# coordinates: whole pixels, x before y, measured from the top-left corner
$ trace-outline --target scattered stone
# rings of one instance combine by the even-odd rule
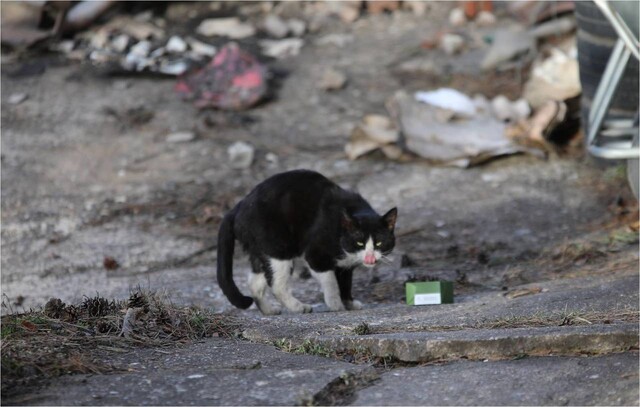
[[[404,7],[410,10],[417,16],[424,16],[426,13],[429,7],[428,2],[424,1],[404,1],[403,4]]]
[[[380,148],[387,157],[393,159],[399,158],[397,149],[384,149],[387,147],[392,147],[392,143],[398,142],[399,136],[399,132],[392,121],[388,117],[379,115],[366,115],[363,119],[353,130],[350,137],[350,140],[345,147],[345,151],[349,159],[354,160],[363,155]]]
[[[148,41],[144,40],[139,42],[132,46],[129,55],[134,55],[140,57],[146,57],[150,54],[151,48],[151,43]]]
[[[254,157],[255,151],[254,147],[245,142],[239,141],[232,144],[227,150],[231,167],[235,169],[245,169],[250,167],[253,161]]]
[[[264,55],[279,59],[298,55],[304,43],[303,39],[295,38],[288,38],[290,39],[274,40],[264,40],[259,43],[262,48],[262,51]]]
[[[392,12],[396,10],[400,7],[400,1],[395,0],[377,0],[375,1],[367,1],[366,3],[367,7],[367,11],[371,14],[380,14],[386,11]]]
[[[216,18],[203,20],[195,31],[199,34],[210,37],[213,36],[226,36],[233,39],[240,39],[249,37],[255,35],[255,28],[251,25],[247,23],[242,23],[237,17],[232,17],[228,18]]]
[[[529,117],[531,113],[531,108],[528,102],[523,98],[521,98],[512,103],[512,110],[514,114],[514,120],[521,120],[525,119]]]
[[[15,93],[10,95],[8,99],[8,103],[13,105],[17,105],[23,102],[28,99],[28,94],[26,93]]]
[[[181,143],[193,141],[195,138],[195,133],[191,131],[179,131],[181,132],[176,132],[168,135],[166,138],[166,142],[171,143]]]
[[[512,117],[511,103],[507,97],[503,95],[497,95],[491,102],[492,112],[495,118],[503,122],[510,121]]]
[[[273,14],[268,14],[264,20],[263,24],[263,28],[269,36],[280,39],[286,37],[289,29],[286,23],[278,16]]]
[[[486,27],[495,25],[496,21],[497,21],[495,15],[492,13],[488,11],[480,11],[476,17],[475,22],[481,27]]]
[[[56,50],[64,53],[67,54],[73,51],[76,45],[74,40],[63,40],[56,44],[52,47]]]
[[[347,23],[351,23],[358,19],[360,15],[360,9],[359,5],[357,6],[346,4],[344,4],[348,2],[344,2],[338,11],[338,14],[341,20]]]
[[[111,41],[110,48],[119,53],[123,53],[127,48],[128,47],[130,42],[130,37],[125,34],[121,34],[117,36]]]
[[[456,34],[446,33],[441,37],[439,45],[442,50],[448,55],[452,55],[460,52],[464,46],[465,42],[463,37]]]
[[[315,43],[321,46],[330,45],[335,46],[339,48],[343,48],[347,44],[353,42],[353,35],[347,34],[329,34],[319,38]]]
[[[216,47],[203,42],[193,38],[189,37],[187,41],[190,47],[193,52],[199,55],[206,56],[214,56],[216,53]]]
[[[119,90],[123,90],[127,89],[131,87],[131,82],[126,80],[117,80],[113,82],[113,85],[114,89]]]
[[[449,15],[449,22],[452,26],[457,27],[463,26],[467,21],[464,11],[462,8],[456,8],[452,9]]]
[[[333,68],[329,68],[325,70],[320,82],[319,87],[324,90],[329,90],[327,91],[342,89],[345,85],[347,81],[347,77],[344,73]]]
[[[168,52],[175,53],[182,53],[186,51],[187,49],[187,43],[183,39],[178,36],[172,36],[168,41],[166,45],[166,49]]]
[[[120,264],[113,258],[109,256],[105,256],[103,260],[103,265],[106,270],[114,270],[119,268]]]
[[[307,27],[306,23],[302,20],[294,18],[291,19],[287,21],[288,28],[292,35],[298,37],[302,36],[306,31]]]

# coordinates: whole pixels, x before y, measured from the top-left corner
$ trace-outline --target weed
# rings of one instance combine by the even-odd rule
[[[363,322],[359,324],[353,329],[353,332],[357,335],[366,335],[372,333],[368,324],[364,322]]]

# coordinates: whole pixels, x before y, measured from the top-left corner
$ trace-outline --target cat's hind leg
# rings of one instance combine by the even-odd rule
[[[268,300],[264,298],[268,284],[264,271],[258,273],[251,271],[249,279],[249,287],[257,307],[265,315],[277,315],[281,313],[281,310],[273,307]]]
[[[345,310],[345,306],[342,301],[339,287],[335,272],[330,270],[323,272],[316,272],[311,269],[311,273],[314,278],[319,281],[323,291],[325,303],[331,311],[341,311]]]
[[[289,284],[293,268],[293,260],[279,260],[271,258],[269,261],[269,265],[272,273],[271,276],[271,286],[274,296],[288,309],[293,312],[304,313],[308,313],[312,311],[312,306],[301,302],[293,296],[291,288]]]

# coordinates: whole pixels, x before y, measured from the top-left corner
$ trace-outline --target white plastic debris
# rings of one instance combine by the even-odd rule
[[[464,11],[462,8],[456,8],[452,9],[449,15],[449,22],[452,26],[457,27],[464,25],[467,21]]]
[[[166,49],[168,52],[177,53],[182,53],[186,51],[187,49],[187,44],[183,39],[178,36],[173,35],[175,36],[170,37],[166,45]]]
[[[461,51],[464,46],[465,41],[463,37],[459,35],[447,33],[448,34],[444,34],[440,40],[439,45],[440,47],[446,54],[451,55],[455,54]]]
[[[416,92],[414,96],[417,101],[425,103],[444,109],[450,110],[458,114],[470,117],[475,116],[476,112],[476,107],[472,99],[466,95],[454,89],[448,88],[441,88],[437,90],[425,92],[426,91]]]
[[[252,25],[247,23],[242,23],[237,17],[232,17],[228,18],[216,18],[203,20],[195,31],[199,34],[206,36],[226,36],[233,39],[240,39],[249,37],[254,35],[256,31]]]
[[[13,105],[17,105],[23,102],[28,99],[28,94],[26,93],[15,93],[10,95],[8,99],[8,103]]]
[[[496,18],[494,14],[488,11],[483,10],[478,13],[475,20],[479,27],[486,27],[495,25],[496,21]]]
[[[215,46],[208,44],[193,38],[188,38],[187,41],[193,52],[199,55],[206,56],[211,56],[215,55],[217,51]]]
[[[168,135],[166,138],[166,142],[171,143],[181,143],[193,141],[195,138],[195,133],[191,131],[179,131],[181,132],[176,132]]]
[[[279,59],[298,55],[304,43],[303,39],[297,38],[288,38],[290,39],[274,40],[266,40],[260,41],[260,46],[262,47],[262,51],[264,55]]]
[[[268,35],[274,38],[283,38],[287,36],[289,29],[286,23],[278,16],[273,14],[268,14],[265,18],[263,22],[263,29],[266,31]]]
[[[231,167],[237,169],[245,169],[250,167],[253,161],[255,152],[255,148],[246,142],[238,141],[229,146],[227,150]]]

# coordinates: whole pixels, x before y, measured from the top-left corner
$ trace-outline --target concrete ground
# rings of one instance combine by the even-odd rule
[[[419,163],[396,163],[373,157],[350,162],[342,151],[351,127],[367,113],[384,113],[384,101],[398,89],[417,89],[448,85],[445,77],[405,77],[391,69],[444,24],[450,5],[440,4],[429,10],[430,25],[410,13],[370,16],[351,25],[335,24],[307,37],[300,56],[269,64],[271,68],[287,72],[275,100],[243,113],[200,112],[173,94],[174,80],[145,77],[109,77],[83,65],[44,56],[2,63],[2,260],[3,314],[41,306],[52,296],[71,304],[93,294],[123,299],[137,286],[166,292],[175,303],[211,308],[239,318],[244,326],[242,340],[214,339],[163,350],[139,349],[110,360],[127,372],[107,375],[76,375],[51,379],[34,388],[15,388],[2,404],[95,405],[267,405],[320,404],[397,405],[501,404],[540,405],[638,405],[638,234],[627,227],[635,207],[618,169],[600,167],[580,153],[552,154],[547,161],[521,154],[469,169],[437,167]],[[357,189],[380,213],[396,205],[399,209],[395,260],[372,275],[363,271],[355,276],[354,295],[367,305],[363,311],[325,313],[318,283],[301,279],[295,282],[295,296],[314,305],[313,314],[262,317],[255,308],[242,312],[231,307],[215,284],[215,241],[220,217],[264,177],[293,168],[314,168],[347,187]],[[410,277],[454,280],[455,304],[411,307],[404,304],[404,282]],[[247,170],[234,170],[228,163],[226,148],[237,139],[247,141],[257,148],[255,163]],[[345,70],[350,80],[345,90],[328,93],[317,88],[319,74],[329,65]],[[428,57],[446,61],[449,74],[480,75],[470,56],[447,57],[440,51],[421,51]],[[248,259],[236,253],[235,278],[243,292],[247,292]],[[343,47],[319,44],[317,39],[329,33],[345,34],[351,38]],[[176,144],[164,141],[169,132],[195,130],[195,141]],[[137,124],[127,114],[135,107],[154,113],[149,123]],[[45,65],[45,72],[35,75],[17,75],[27,62]],[[28,99],[17,106],[6,103],[9,94],[26,91]],[[121,267],[114,270],[103,267],[105,256],[115,259]],[[338,351],[341,360],[319,356]],[[364,325],[369,332],[355,334]]]

